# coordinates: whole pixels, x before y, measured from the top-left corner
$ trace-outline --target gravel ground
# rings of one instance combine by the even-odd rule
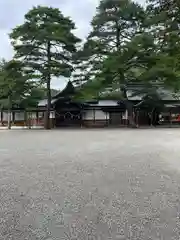
[[[35,130],[31,131],[25,130],[0,131],[0,240],[101,240],[111,239],[116,240],[151,240],[179,240],[180,231],[180,129],[173,129],[140,129],[117,129],[115,130],[67,130],[51,131]]]

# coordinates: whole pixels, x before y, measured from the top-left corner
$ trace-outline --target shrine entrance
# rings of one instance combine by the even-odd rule
[[[81,113],[78,111],[60,111],[62,112],[57,112],[56,115],[55,126],[57,127],[61,127],[76,126],[80,126],[81,124]]]
[[[82,118],[81,109],[77,104],[71,103],[64,103],[60,105],[60,104],[57,105],[55,117],[55,126],[58,127],[80,127],[82,123]]]

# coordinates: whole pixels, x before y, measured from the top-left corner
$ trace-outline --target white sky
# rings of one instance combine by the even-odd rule
[[[15,26],[23,22],[24,14],[30,9],[34,6],[39,5],[46,5],[50,6],[57,7],[63,12],[65,16],[69,16],[75,21],[77,29],[76,31],[77,35],[81,38],[85,38],[90,30],[90,22],[92,18],[95,13],[96,7],[100,0],[24,0],[0,0],[0,58],[4,58],[9,59],[13,56],[13,52],[8,35]],[[62,88],[65,84],[64,80],[59,79],[53,81],[53,87]],[[135,0],[143,5],[146,0]]]

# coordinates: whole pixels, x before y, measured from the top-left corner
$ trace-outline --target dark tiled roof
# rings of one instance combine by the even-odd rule
[[[52,99],[51,104],[53,104],[58,100],[61,98],[62,98],[73,95],[75,93],[75,89],[71,81],[69,81],[66,86],[63,90],[55,94],[54,97],[52,94]],[[41,107],[46,106],[47,104],[47,99],[43,99],[39,101],[38,106]]]
[[[73,82],[69,81],[64,89],[58,93],[52,98],[56,99],[62,97],[73,95],[75,94],[75,88],[72,83]]]
[[[180,94],[176,94],[172,91],[169,89],[164,89],[163,87],[159,86],[155,87],[154,85],[153,89],[149,88],[149,90],[153,92],[153,91],[157,93],[161,99],[161,100],[168,101],[180,101]],[[141,86],[132,86],[134,87],[129,87],[127,91],[127,95],[129,100],[136,101],[141,101],[144,96],[147,95],[148,91],[147,89],[147,93],[145,87]],[[144,89],[145,91],[142,90]]]

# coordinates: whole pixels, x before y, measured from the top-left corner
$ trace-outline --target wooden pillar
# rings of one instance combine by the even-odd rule
[[[24,126],[27,126],[27,113],[25,109],[24,114]]]
[[[15,121],[15,113],[17,113],[13,111],[12,114],[12,123],[16,122]]]
[[[95,114],[96,116],[95,110],[94,108],[93,111],[93,121],[95,125],[96,117]]]
[[[46,121],[46,111],[44,111],[43,114],[43,126],[45,129]]]
[[[0,115],[1,121],[1,125],[3,125],[3,109],[1,109],[1,114]]]
[[[137,108],[136,117],[136,124],[138,128],[139,126],[139,110]]]
[[[80,113],[80,126],[82,129],[83,125],[83,112],[81,108]]]
[[[120,124],[121,126],[124,125],[123,122],[123,112],[120,112]]]
[[[36,125],[39,125],[39,113],[40,112],[36,111]]]
[[[108,125],[107,116],[107,112],[104,113],[106,113],[105,117],[106,115],[106,127]]]
[[[128,111],[126,108],[125,115],[125,123],[127,128],[129,124],[129,118],[128,114],[129,116]]]
[[[28,126],[30,130],[31,128],[31,119],[32,117],[30,112],[28,112]]]
[[[170,127],[172,127],[172,111],[170,109]]]

